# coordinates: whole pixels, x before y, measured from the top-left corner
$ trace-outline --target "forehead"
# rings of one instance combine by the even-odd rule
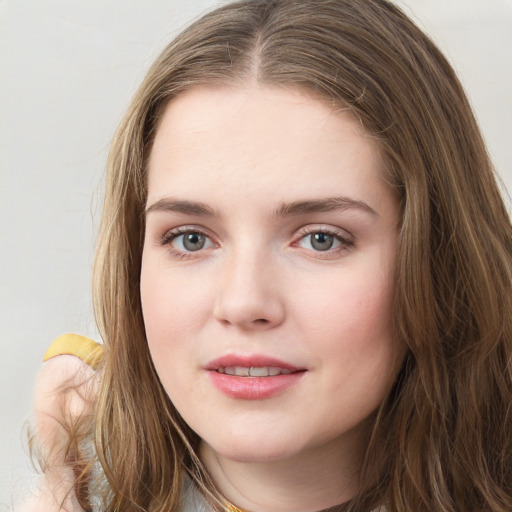
[[[190,136],[213,135],[222,127],[222,136],[231,135],[222,143],[236,145],[239,137],[253,136],[254,144],[263,143],[269,144],[275,135],[279,135],[282,140],[304,136],[317,138],[345,133],[350,136],[355,134],[368,139],[368,144],[375,144],[366,133],[362,126],[348,108],[327,100],[304,89],[285,87],[259,85],[255,83],[246,87],[194,87],[181,93],[170,101],[165,108],[157,133],[157,139],[162,140],[165,136],[167,145],[173,140],[177,146],[184,140],[190,141]]]
[[[158,128],[149,161],[149,201],[162,193],[193,193],[200,200],[206,200],[213,189],[236,187],[249,197],[260,191],[280,191],[289,195],[326,195],[332,186],[341,186],[343,193],[373,195],[382,185],[382,161],[376,141],[367,135],[353,115],[346,110],[329,105],[300,90],[255,85],[247,88],[193,88],[179,95],[167,105]]]

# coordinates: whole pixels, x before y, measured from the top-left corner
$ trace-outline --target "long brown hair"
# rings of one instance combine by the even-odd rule
[[[148,352],[140,303],[139,284],[146,195],[146,163],[164,106],[182,91],[198,85],[232,87],[250,80],[263,84],[299,87],[314,92],[318,97],[352,111],[370,136],[377,140],[386,165],[387,179],[400,199],[402,215],[396,276],[395,325],[397,342],[409,348],[399,377],[377,413],[363,468],[360,491],[347,506],[347,510],[362,512],[384,504],[390,512],[512,511],[512,269],[510,225],[486,150],[465,94],[452,69],[436,47],[397,7],[385,0],[246,0],[223,6],[194,23],[162,52],[137,92],[113,142],[108,164],[106,195],[95,269],[95,301],[98,322],[106,347],[101,386],[92,420],[96,452],[108,485],[102,496],[102,511],[178,511],[184,473],[188,473],[216,505],[222,503],[197,456],[198,437],[184,424],[160,383]],[[75,487],[85,508],[90,509],[91,490],[86,470]]]

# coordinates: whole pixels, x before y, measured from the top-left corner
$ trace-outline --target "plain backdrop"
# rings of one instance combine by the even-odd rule
[[[71,331],[97,338],[90,300],[90,283],[95,231],[100,213],[102,178],[109,142],[126,106],[148,67],[163,46],[192,19],[222,2],[209,0],[0,0],[0,213],[1,232],[0,299],[1,323],[0,346],[0,512],[11,510],[14,499],[28,492],[31,483],[24,426],[30,417],[33,383],[46,347],[60,333]],[[512,190],[512,173],[509,154],[512,141],[512,0],[396,0],[429,33],[451,60],[467,89],[497,169],[508,188]]]

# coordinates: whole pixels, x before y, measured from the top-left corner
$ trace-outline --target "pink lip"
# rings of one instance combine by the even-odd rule
[[[257,400],[269,398],[281,393],[301,380],[307,370],[300,368],[280,360],[260,355],[245,356],[231,355],[226,355],[208,363],[205,367],[212,382],[221,392],[229,397],[234,398],[248,400]],[[275,367],[288,370],[294,373],[283,375],[261,377],[243,377],[224,374],[217,371],[219,367],[237,367],[235,366],[248,367]]]

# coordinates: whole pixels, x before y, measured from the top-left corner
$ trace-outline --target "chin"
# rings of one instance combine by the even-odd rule
[[[248,439],[238,440],[231,438],[225,443],[219,444],[213,443],[209,445],[214,451],[222,457],[234,462],[245,463],[265,463],[281,461],[292,457],[297,453],[298,449],[296,443],[293,447],[289,445],[289,438],[287,444],[272,442],[268,439],[263,441],[262,440]]]

